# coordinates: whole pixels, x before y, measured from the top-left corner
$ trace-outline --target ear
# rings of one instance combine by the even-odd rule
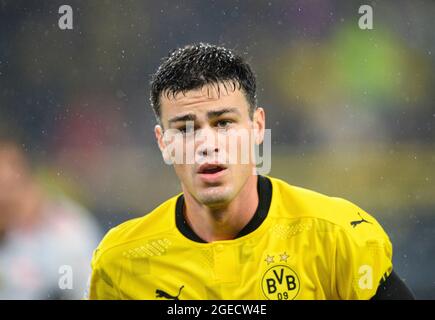
[[[171,158],[168,152],[164,138],[164,133],[163,129],[160,125],[156,125],[154,129],[154,131],[157,143],[160,150],[162,154],[163,158],[166,163],[171,163]]]
[[[253,120],[254,132],[255,142],[258,146],[259,145],[263,142],[264,138],[265,128],[265,112],[263,108],[259,107],[254,111]]]

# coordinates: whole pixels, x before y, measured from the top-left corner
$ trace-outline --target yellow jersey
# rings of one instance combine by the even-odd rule
[[[205,243],[190,229],[183,216],[184,199],[182,194],[173,197],[145,216],[128,221],[110,230],[95,251],[92,263],[92,275],[88,294],[90,299],[244,299],[277,299],[281,300],[302,299],[369,299],[374,296],[381,281],[392,272],[392,246],[388,237],[376,220],[366,212],[347,200],[328,196],[288,184],[276,178],[259,176],[258,183],[259,206],[252,219],[235,239]]]

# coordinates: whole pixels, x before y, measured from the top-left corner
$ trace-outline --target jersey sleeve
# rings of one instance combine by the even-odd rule
[[[94,300],[116,300],[120,298],[118,294],[114,283],[108,272],[104,265],[100,250],[96,249],[94,253],[91,265],[92,267],[92,272],[89,284],[88,295],[87,299]]]
[[[392,271],[392,245],[386,233],[375,219],[359,208],[355,212],[356,218],[346,226],[337,231],[336,238],[335,271],[335,282],[338,296],[342,299],[351,299],[366,300],[372,298],[375,294],[382,280],[389,276]]]

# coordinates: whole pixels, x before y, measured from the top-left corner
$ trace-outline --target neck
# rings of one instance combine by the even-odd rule
[[[192,195],[187,192],[184,193],[185,205],[184,217],[192,230],[202,239],[207,242],[222,240],[227,240],[234,239],[243,228],[251,220],[255,213],[259,203],[259,199],[257,189],[257,183],[258,177],[255,175],[251,175],[237,196],[229,203],[219,207],[209,207],[198,202]]]

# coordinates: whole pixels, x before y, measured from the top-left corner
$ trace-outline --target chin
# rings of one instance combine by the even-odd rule
[[[197,195],[197,200],[203,204],[209,206],[224,204],[230,202],[234,197],[232,190],[228,186],[226,187],[210,187],[205,189],[207,190],[201,190]]]

